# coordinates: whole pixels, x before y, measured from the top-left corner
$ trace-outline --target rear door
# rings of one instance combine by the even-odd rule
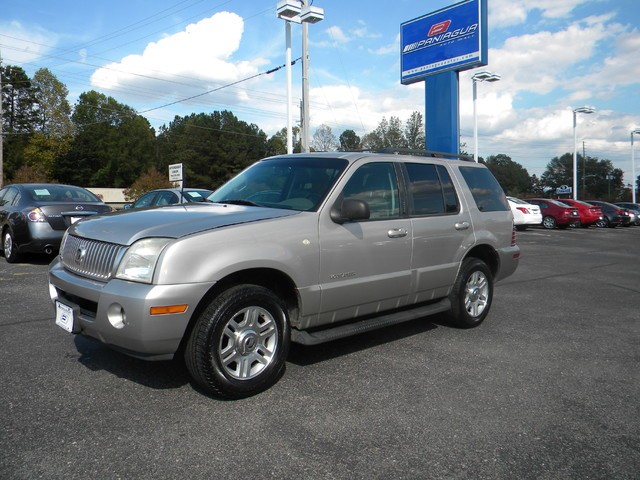
[[[455,280],[462,257],[474,243],[473,230],[469,211],[461,202],[448,170],[442,165],[421,162],[405,164],[408,184],[409,204],[413,234],[413,254],[411,268],[415,276],[415,295],[411,299],[412,303],[427,301],[446,296]]]

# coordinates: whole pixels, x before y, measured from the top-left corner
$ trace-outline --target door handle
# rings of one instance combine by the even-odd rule
[[[470,226],[469,222],[463,221],[465,222],[459,222],[455,224],[456,231],[457,230],[465,230],[469,228]]]
[[[404,237],[408,234],[408,230],[404,228],[400,228],[396,229],[392,229],[388,230],[388,237],[393,238],[397,238]]]

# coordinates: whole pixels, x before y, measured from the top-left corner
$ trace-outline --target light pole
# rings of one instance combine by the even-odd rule
[[[576,200],[578,199],[577,188],[577,139],[576,133],[577,113],[591,114],[595,112],[595,108],[587,106],[583,106],[575,109],[573,109],[573,132],[574,140],[573,163],[573,183],[572,187],[573,193],[573,199]]]
[[[637,128],[631,131],[631,149],[632,171],[632,203],[636,203],[636,199],[637,179],[635,169],[634,143],[634,134],[640,134],[640,128]]]
[[[291,83],[291,29],[290,22],[302,23],[302,119],[301,146],[303,152],[309,152],[309,97],[308,74],[308,24],[318,22],[324,19],[324,9],[307,4],[308,0],[282,0],[277,5],[277,14],[278,18],[284,19],[286,24],[286,38],[287,48],[286,55],[287,77],[287,152],[291,154],[293,150],[292,133]]]
[[[495,82],[500,80],[502,76],[487,71],[483,71],[477,73],[472,76],[473,88],[473,107],[474,129],[474,161],[478,163],[478,132],[477,109],[477,82]]]
[[[299,15],[301,11],[301,5],[299,1],[293,2],[285,0],[277,3],[277,14],[278,18],[285,20],[286,52],[285,56],[287,91],[287,103],[286,107],[287,113],[287,153],[290,154],[293,152],[292,127],[292,84],[291,61],[291,21],[299,20]]]

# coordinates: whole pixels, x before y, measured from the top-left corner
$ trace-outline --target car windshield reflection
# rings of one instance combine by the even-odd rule
[[[346,160],[334,158],[327,158],[320,162],[316,159],[279,157],[258,162],[222,186],[207,198],[210,202],[277,208],[302,211],[316,211],[335,184],[347,165]]]

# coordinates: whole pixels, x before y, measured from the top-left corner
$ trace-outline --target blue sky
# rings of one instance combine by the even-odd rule
[[[0,16],[0,50],[4,64],[20,65],[31,75],[39,68],[48,67],[69,89],[72,104],[82,92],[94,89],[138,110],[156,127],[170,122],[174,116],[228,109],[242,120],[259,125],[269,136],[286,125],[286,92],[284,68],[268,75],[258,75],[283,64],[285,44],[284,22],[275,17],[277,0],[136,0],[103,2],[26,0],[22,2],[4,2]],[[640,128],[640,6],[633,0],[489,0],[489,66],[460,73],[460,109],[461,135],[467,151],[473,152],[472,74],[483,69],[501,74],[501,82],[478,84],[479,155],[504,153],[539,177],[552,158],[573,151],[572,109],[585,105],[596,107],[594,115],[578,115],[577,137],[580,150],[602,159],[608,159],[625,172],[625,183],[631,183],[631,129]],[[393,0],[315,0],[313,5],[324,8],[325,20],[309,27],[311,110],[311,133],[321,124],[328,124],[336,136],[349,127],[361,136],[375,128],[382,118],[396,116],[405,121],[414,110],[424,113],[424,84],[400,85],[399,24],[455,3],[451,1]],[[300,104],[300,62],[293,67],[293,104]],[[299,58],[301,50],[301,27],[293,25],[292,57]],[[226,88],[221,87],[254,76],[251,80]],[[637,165],[636,172],[640,172],[640,150]]]

